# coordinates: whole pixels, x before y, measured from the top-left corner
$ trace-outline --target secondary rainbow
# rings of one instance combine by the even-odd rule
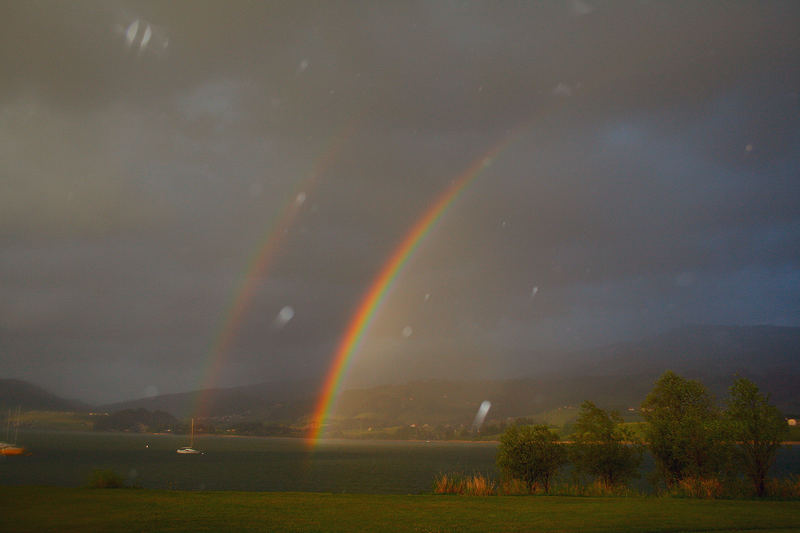
[[[413,225],[385,263],[361,300],[338,345],[330,368],[325,379],[312,416],[308,438],[313,445],[319,438],[349,364],[377,310],[402,269],[422,241],[430,232],[448,208],[466,187],[486,168],[491,164],[492,160],[512,142],[519,127],[509,133],[468,167],[459,177],[452,181],[450,185]]]
[[[229,304],[215,333],[208,354],[204,372],[202,372],[199,390],[210,391],[215,385],[238,332],[250,307],[259,284],[263,281],[284,240],[307,198],[319,179],[336,161],[343,147],[355,131],[358,120],[353,120],[327,143],[327,148],[315,162],[309,177],[299,184],[283,209],[267,224],[264,232],[238,281]],[[199,396],[194,411],[196,417],[202,417],[206,412],[210,399],[207,391]]]

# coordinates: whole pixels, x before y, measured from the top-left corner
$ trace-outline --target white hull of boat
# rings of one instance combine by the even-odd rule
[[[176,450],[177,453],[182,454],[201,454],[204,453],[198,450],[197,450],[190,447],[184,447]]]
[[[182,447],[176,450],[177,453],[182,454],[202,454],[202,452],[193,448],[194,442],[194,420],[192,417],[191,426],[191,430],[190,445]]]

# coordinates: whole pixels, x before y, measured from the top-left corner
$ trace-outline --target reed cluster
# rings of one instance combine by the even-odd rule
[[[768,480],[766,489],[767,495],[778,499],[795,500],[800,499],[800,475],[793,475],[786,478]]]
[[[466,475],[458,473],[442,473],[437,476],[434,481],[434,494],[451,494],[477,496],[485,496],[495,494],[496,488],[496,483],[492,480],[482,474],[476,474]]]
[[[726,488],[720,480],[716,478],[705,478],[690,477],[681,480],[667,491],[667,495],[679,497],[684,497],[710,499],[716,499],[726,495]]]

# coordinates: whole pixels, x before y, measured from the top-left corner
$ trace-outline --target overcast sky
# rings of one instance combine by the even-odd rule
[[[800,2],[607,2],[576,0],[561,2],[62,2],[4,1],[0,18],[0,375],[30,380],[64,396],[104,402],[197,388],[316,377],[326,373],[342,334],[366,289],[409,229],[455,178],[510,133],[511,140],[448,210],[408,262],[378,311],[352,364],[348,384],[359,385],[426,377],[497,377],[542,372],[547,355],[651,335],[686,323],[800,325]],[[260,277],[212,381],[204,379],[219,331],[225,330],[231,301],[261,243],[271,234],[278,250]]]

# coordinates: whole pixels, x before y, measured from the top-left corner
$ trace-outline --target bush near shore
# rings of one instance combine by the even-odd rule
[[[673,496],[710,499],[721,498],[774,497],[791,499],[799,497],[800,485],[796,476],[787,480],[772,480],[767,476],[783,440],[788,435],[788,427],[783,416],[755,384],[745,378],[737,378],[731,386],[726,409],[720,409],[701,381],[685,379],[668,370],[657,381],[641,406],[644,423],[639,437],[627,427],[616,411],[607,412],[589,401],[583,403],[572,434],[565,443],[548,425],[511,425],[501,437],[496,462],[502,480],[498,485],[481,475],[440,474],[433,483],[436,494],[507,494],[518,493],[623,495],[630,493],[628,482],[638,474],[645,445],[654,458],[656,468],[652,480],[659,493]],[[572,466],[574,483],[556,486],[559,472],[567,463]]]

